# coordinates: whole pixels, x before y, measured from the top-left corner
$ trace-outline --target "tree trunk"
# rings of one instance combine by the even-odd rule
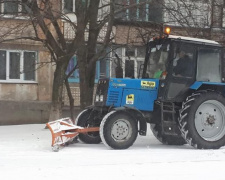
[[[57,62],[56,67],[56,69],[54,73],[53,88],[52,97],[52,101],[50,113],[49,121],[51,121],[59,119],[62,117],[62,100],[63,86],[65,77],[65,73],[67,66],[68,62],[67,64],[66,62],[62,60],[59,62]]]
[[[67,94],[69,98],[70,108],[71,120],[72,118],[73,123],[75,123],[74,112],[73,114],[74,110],[74,99],[71,92],[70,86],[68,80],[68,78],[66,78],[65,81],[65,85],[67,90]]]
[[[96,63],[93,64],[91,68],[88,69],[86,64],[82,61],[79,65],[80,79],[80,106],[82,110],[88,106],[92,105],[93,100],[93,96],[95,80],[95,71]]]

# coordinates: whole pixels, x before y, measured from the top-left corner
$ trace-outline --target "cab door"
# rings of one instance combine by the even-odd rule
[[[188,43],[177,42],[173,42],[172,45],[172,52],[170,53],[168,69],[168,73],[166,78],[163,82],[162,80],[160,84],[159,98],[161,95],[161,99],[166,100],[170,100],[178,102],[182,102],[186,96],[187,91],[188,92],[190,85],[194,83],[196,78],[196,47],[194,44]],[[185,55],[182,59],[181,54]]]

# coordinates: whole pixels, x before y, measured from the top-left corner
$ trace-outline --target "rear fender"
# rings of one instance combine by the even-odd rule
[[[208,82],[201,82],[197,81],[191,85],[190,88],[191,89],[196,91],[197,90],[206,90],[210,89],[216,91],[224,92],[225,88],[225,83]]]
[[[131,116],[136,119],[137,122],[139,122],[139,134],[143,136],[146,136],[147,128],[147,123],[145,119],[145,117],[142,112],[135,108],[124,106],[122,107],[114,108],[113,110],[117,111],[121,111],[126,113],[129,116]]]

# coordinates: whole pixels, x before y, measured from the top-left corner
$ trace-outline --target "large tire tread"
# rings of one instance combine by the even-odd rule
[[[159,124],[151,124],[150,127],[151,125],[151,129],[153,133],[153,134],[156,138],[157,139],[163,144],[168,145],[182,145],[186,144],[186,142],[181,135],[166,135],[161,133],[161,125]]]
[[[183,137],[187,142],[190,145],[195,148],[200,149],[217,149],[224,145],[225,141],[225,139],[223,140],[221,139],[217,141],[213,142],[209,142],[205,140],[198,134],[196,129],[193,124],[194,124],[194,116],[196,112],[199,105],[196,104],[199,104],[197,103],[202,101],[208,97],[217,97],[216,100],[222,99],[225,103],[224,97],[220,94],[213,91],[198,91],[200,92],[193,93],[191,96],[187,97],[186,101],[182,103],[182,109],[180,110],[180,114],[178,119],[179,123],[180,130]]]

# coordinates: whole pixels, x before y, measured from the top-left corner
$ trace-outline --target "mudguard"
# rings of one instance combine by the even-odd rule
[[[190,89],[197,90],[203,86],[206,85],[214,87],[217,86],[221,86],[225,87],[225,83],[213,82],[209,82],[197,81],[191,85],[190,88]]]

